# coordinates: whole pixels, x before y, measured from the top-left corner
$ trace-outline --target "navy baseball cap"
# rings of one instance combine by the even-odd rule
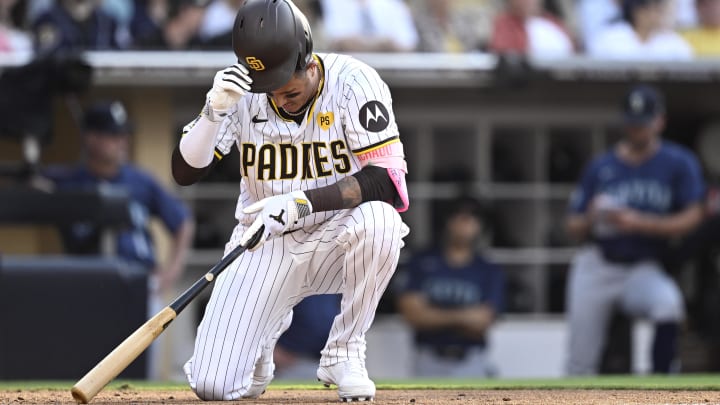
[[[665,109],[663,97],[661,93],[654,87],[646,85],[638,85],[631,88],[624,97],[623,104],[624,123],[631,125],[642,125],[646,124],[658,116],[664,113]]]
[[[83,120],[83,129],[86,131],[92,131],[105,134],[120,135],[130,134],[133,129],[131,122],[129,121],[127,113],[122,103],[118,101],[112,101],[110,102],[98,102],[91,105],[86,111]]]

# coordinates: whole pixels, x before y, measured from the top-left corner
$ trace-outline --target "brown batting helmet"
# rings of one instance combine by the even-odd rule
[[[274,91],[287,83],[295,71],[305,69],[312,56],[313,41],[310,28],[306,18],[298,8],[289,0],[247,0],[239,10],[234,23],[232,39],[234,51],[240,63],[248,67],[252,80],[251,93],[266,93]]]

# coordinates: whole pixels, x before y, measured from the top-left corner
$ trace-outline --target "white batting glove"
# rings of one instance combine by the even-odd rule
[[[210,120],[215,122],[220,121],[226,116],[229,109],[238,102],[243,95],[250,90],[250,85],[253,81],[249,76],[249,71],[241,64],[237,63],[217,72],[214,78],[212,89],[207,94],[207,100],[204,112]]]
[[[281,195],[269,197],[259,201],[243,209],[244,214],[250,214],[259,213],[252,225],[247,229],[241,238],[240,243],[251,251],[255,250],[270,238],[281,235],[285,232],[301,218],[306,216],[312,213],[312,205],[303,191],[293,191],[293,192]],[[262,235],[254,246],[247,246],[247,242],[248,244],[259,231]]]

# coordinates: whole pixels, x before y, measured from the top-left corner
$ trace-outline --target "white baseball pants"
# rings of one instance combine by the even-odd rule
[[[191,387],[202,400],[235,400],[243,397],[251,383],[255,365],[263,350],[273,345],[280,333],[287,327],[292,307],[311,294],[342,293],[341,311],[335,319],[321,357],[321,365],[329,365],[353,358],[365,359],[365,334],[373,321],[378,303],[397,265],[403,237],[409,232],[398,213],[388,204],[381,202],[366,202],[355,208],[342,211],[324,223],[292,232],[266,242],[255,252],[246,251],[217,279],[203,318],[198,328],[194,352],[184,369]]]

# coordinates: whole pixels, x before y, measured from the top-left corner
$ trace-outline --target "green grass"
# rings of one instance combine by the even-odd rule
[[[720,390],[720,375],[692,375],[688,374],[673,376],[610,376],[549,379],[510,379],[482,380],[434,379],[430,380],[418,379],[403,381],[379,381],[378,388],[393,389],[653,389],[676,390]]]
[[[679,390],[720,390],[720,375],[698,374],[684,374],[672,376],[610,376],[554,379],[492,379],[488,380],[468,379],[423,379],[401,380],[376,380],[379,389],[456,389],[470,390],[483,389],[487,390],[502,389],[642,389]],[[126,389],[159,391],[164,390],[181,390],[190,389],[184,382],[159,382],[118,380],[109,384],[106,390]],[[75,381],[0,381],[0,391],[31,390],[69,390]],[[310,381],[278,381],[271,384],[270,389],[286,390],[301,389],[320,389],[324,387],[319,383]]]

